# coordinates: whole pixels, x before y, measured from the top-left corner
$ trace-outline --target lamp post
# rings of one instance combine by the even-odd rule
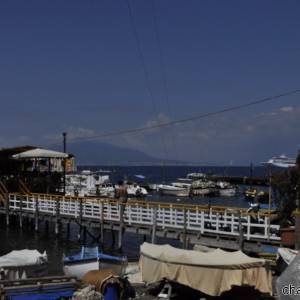
[[[66,158],[64,158],[63,161],[63,193],[65,196],[66,184]],[[67,133],[65,132],[62,133],[63,137],[63,152],[66,153],[66,145]]]

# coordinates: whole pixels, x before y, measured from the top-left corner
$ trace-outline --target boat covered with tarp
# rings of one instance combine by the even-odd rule
[[[46,252],[41,253],[37,250],[22,249],[24,250],[15,250],[5,255],[0,257],[0,276],[1,280],[10,280],[25,279],[29,277],[36,277],[43,276],[47,275],[48,266],[47,261],[47,256]]]
[[[234,286],[252,286],[262,293],[272,294],[272,276],[269,264],[265,259],[255,258],[250,257],[239,251],[229,252],[218,249],[208,252],[203,252],[191,250],[184,250],[175,248],[169,245],[157,245],[146,243],[142,243],[140,251],[140,259],[139,263],[142,275],[142,280],[147,283],[154,283],[165,279],[185,285],[208,295],[215,296],[220,296],[223,292],[228,291]]]

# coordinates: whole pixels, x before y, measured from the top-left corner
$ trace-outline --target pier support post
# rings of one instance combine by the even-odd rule
[[[79,203],[79,231],[77,237],[78,241],[80,241],[81,237],[82,227],[82,223],[83,211],[83,207],[82,198],[80,198]]]
[[[57,236],[59,233],[59,225],[60,209],[60,202],[58,198],[56,200],[56,211],[55,226],[55,235]]]
[[[9,226],[10,224],[10,219],[9,206],[10,202],[9,204],[9,197],[7,193],[6,198],[5,204],[6,208],[6,225]]]
[[[119,224],[118,241],[118,249],[122,249],[123,232],[124,224],[124,214],[125,208],[123,203],[121,203],[119,204],[120,212],[120,220]]]
[[[157,219],[157,207],[154,207],[153,210],[153,222],[151,236],[151,243],[154,244],[156,243],[156,235]]]
[[[100,242],[103,247],[104,241],[104,211],[103,202],[101,202],[100,205]]]
[[[23,224],[23,217],[22,213],[23,203],[23,196],[21,196],[20,199],[19,206],[20,204],[19,211],[19,226],[22,230]]]
[[[67,238],[69,238],[70,234],[70,222],[68,222],[67,225]]]
[[[183,249],[187,249],[187,215],[186,208],[184,208],[183,211],[183,235],[182,237]]]
[[[38,232],[39,224],[39,203],[38,196],[36,196],[35,201],[35,231]]]
[[[295,222],[295,249],[298,250],[300,249],[300,183],[299,181],[296,187],[297,192],[296,203],[297,209],[296,207]]]

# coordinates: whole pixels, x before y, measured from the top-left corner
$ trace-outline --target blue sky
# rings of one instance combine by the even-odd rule
[[[168,108],[163,84],[158,45],[155,34],[151,0],[130,0],[149,78],[146,82],[130,20],[126,0],[94,1],[24,1],[13,0],[0,2],[0,97],[1,101],[0,122],[0,147],[27,144],[49,145],[59,141],[62,131],[67,131],[70,137],[86,137],[120,129],[133,128],[208,112],[262,98],[295,89],[300,87],[300,1],[199,1],[153,0],[155,4],[169,99]],[[274,155],[284,153],[294,156],[300,146],[300,107],[300,94],[233,113],[205,119],[168,129],[150,131],[145,133],[107,139],[101,141],[143,151],[154,156],[180,160],[237,164],[264,160]],[[150,100],[147,85],[151,86],[154,102]]]

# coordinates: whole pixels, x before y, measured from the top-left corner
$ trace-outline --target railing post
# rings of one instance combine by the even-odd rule
[[[6,199],[5,203],[6,207],[6,225],[9,226],[10,222],[10,215],[9,211],[10,207],[10,197],[12,197],[8,194],[6,194]],[[14,196],[15,198],[15,195]]]
[[[183,209],[183,235],[182,237],[183,249],[187,249],[187,212],[185,206]]]
[[[59,233],[59,225],[60,209],[60,202],[58,196],[56,199],[56,210],[55,225],[55,234],[58,235]]]
[[[201,221],[201,234],[203,234],[205,229],[205,214],[203,210],[202,210],[200,215]]]
[[[101,235],[100,240],[101,245],[105,244],[104,243],[104,209],[103,202],[101,202],[100,205],[100,231]]]
[[[39,198],[38,194],[37,197],[36,195],[34,199],[35,203],[35,229],[36,233],[38,231],[39,223],[39,200],[38,196]]]
[[[119,203],[120,216],[119,225],[118,242],[118,249],[122,249],[122,239],[123,235],[124,221],[124,214],[125,208],[124,203],[119,202],[121,203]]]
[[[81,238],[82,227],[83,211],[83,203],[82,198],[79,198],[79,231],[77,236],[78,242]]]
[[[238,245],[240,250],[242,251],[243,250],[244,236],[242,223],[241,212],[240,210],[238,213],[238,219],[239,235],[239,239],[238,241],[239,245]]]
[[[156,243],[156,235],[157,219],[157,208],[156,206],[152,208],[153,215],[153,219],[152,232],[151,243],[154,244]]]
[[[23,195],[21,195],[19,203],[19,226],[22,230],[23,220],[22,212],[23,204]]]

